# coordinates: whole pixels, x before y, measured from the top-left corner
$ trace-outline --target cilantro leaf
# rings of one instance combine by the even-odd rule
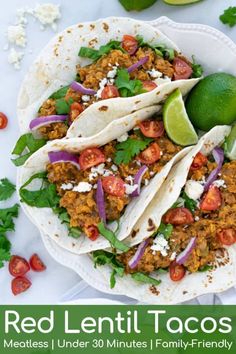
[[[67,101],[63,98],[59,98],[58,100],[57,98],[55,105],[56,109],[56,113],[60,115],[68,114],[70,111],[70,105],[75,101],[71,98],[70,97],[68,101]]]
[[[164,44],[160,43],[155,45],[152,45],[144,41],[143,37],[141,35],[137,35],[136,38],[138,42],[139,47],[148,47],[152,49],[156,54],[157,55],[168,59],[171,61],[174,59],[175,55],[174,49],[172,48],[167,48]]]
[[[213,269],[213,266],[211,265],[204,265],[206,266],[203,266],[197,270],[200,272],[205,272]]]
[[[0,180],[0,201],[3,201],[9,199],[15,191],[16,189],[15,185],[14,185],[6,178],[4,178]]]
[[[11,160],[15,165],[16,166],[20,166],[24,164],[24,163],[33,153],[46,144],[46,140],[44,139],[36,139],[31,132],[26,134],[22,135],[18,140],[12,152],[12,154],[20,156],[16,158]],[[25,154],[22,153],[26,152],[25,153]]]
[[[149,7],[153,5],[157,0],[119,0],[119,1],[122,5],[127,11],[131,11],[133,10],[140,11]]]
[[[197,78],[202,76],[203,74],[203,67],[199,64],[196,63],[194,56],[192,56],[192,68],[193,72],[191,76],[193,78]]]
[[[37,207],[40,208],[44,208],[48,207],[50,208],[57,207],[59,203],[60,198],[59,197],[56,190],[56,186],[54,184],[50,184],[46,186],[41,188],[40,190],[32,191],[25,189],[25,187],[31,183],[34,179],[39,179],[46,180],[46,173],[44,172],[40,172],[42,173],[37,173],[30,178],[20,189],[20,196],[22,201],[31,206]]]
[[[63,87],[58,90],[52,94],[49,98],[54,99],[60,99],[65,97],[68,90],[70,86],[67,86]]]
[[[82,232],[80,228],[76,227],[70,227],[70,219],[69,215],[66,210],[65,208],[59,207],[55,207],[54,206],[53,211],[57,216],[58,214],[59,219],[61,220],[62,224],[66,224],[67,227],[69,231],[68,235],[71,237],[75,238],[79,238]]]
[[[102,250],[100,250],[93,252],[94,267],[96,268],[98,264],[100,266],[107,264],[111,266],[113,270],[111,274],[110,281],[110,287],[113,288],[115,287],[116,281],[115,276],[117,275],[121,277],[123,277],[124,273],[124,267],[116,258],[115,254],[107,252]]]
[[[4,262],[10,260],[11,254],[10,255],[11,244],[9,240],[8,240],[4,234],[0,234],[0,267],[1,269],[4,265]]]
[[[122,47],[121,46],[121,42],[119,41],[111,40],[110,42],[105,45],[100,46],[99,50],[87,47],[81,47],[79,52],[78,54],[79,56],[89,58],[95,61],[97,60],[104,55],[109,53],[110,51],[114,49],[118,49],[122,51],[122,52],[124,51]]]
[[[153,139],[149,138],[144,139],[146,140],[141,140],[130,138],[127,139],[127,140],[116,145],[116,150],[114,161],[118,165],[122,163],[127,164],[131,161],[133,157],[137,155],[149,145],[149,143],[153,141]]]
[[[121,96],[122,97],[130,97],[146,92],[143,88],[143,83],[139,80],[131,80],[128,72],[127,69],[118,69],[117,72],[117,77],[115,81],[115,84],[118,89]]]
[[[231,5],[229,8],[225,9],[223,14],[219,17],[222,23],[228,25],[230,27],[232,27],[236,25],[236,6],[232,7]]]
[[[157,234],[157,235],[159,234],[160,236],[160,234],[164,236],[167,240],[169,239],[172,233],[173,229],[173,225],[169,224],[165,224],[161,222],[161,223],[158,229]]]
[[[194,210],[195,212],[197,206],[197,202],[194,200],[188,197],[188,195],[184,192],[183,191],[181,196],[184,200],[184,206],[188,209],[193,213],[194,213]]]
[[[121,251],[126,252],[129,250],[129,247],[122,242],[117,239],[116,234],[112,231],[106,228],[103,222],[100,222],[98,225],[98,229],[101,235],[109,241],[112,247]]]
[[[137,273],[132,273],[131,276],[133,279],[139,282],[140,282],[153,285],[159,285],[161,282],[161,280],[158,280],[149,276],[145,274],[140,272],[135,272]]]
[[[16,204],[10,208],[0,209],[0,234],[9,231],[14,231],[15,229],[15,227],[13,219],[14,218],[18,216],[19,206],[20,205]]]

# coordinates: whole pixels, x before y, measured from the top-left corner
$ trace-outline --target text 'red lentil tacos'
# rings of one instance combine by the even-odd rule
[[[124,252],[101,250],[93,252],[92,256],[97,268],[94,272],[93,276],[99,277],[99,272],[114,289],[114,293],[130,296],[142,301],[152,303],[177,303],[208,292],[219,292],[227,289],[235,284],[236,236],[236,161],[231,161],[224,157],[223,144],[231,129],[229,126],[217,126],[202,137],[197,145],[178,163],[173,167],[167,178],[139,220],[133,228],[132,234],[122,242],[130,248]]]
[[[123,118],[114,121],[101,132],[90,138],[78,138],[52,141],[32,155],[26,162],[20,172],[18,184],[20,188],[20,197],[27,212],[36,225],[63,247],[77,254],[82,254],[93,250],[106,248],[111,246],[124,251],[128,248],[119,241],[130,235],[133,227],[153,198],[168,174],[173,164],[185,156],[191,147],[184,148],[172,142],[165,133],[164,126],[160,115],[160,107],[152,106],[131,114]]]
[[[18,97],[18,116],[22,134],[31,132],[35,137],[39,136],[46,141],[66,137],[80,137],[91,136],[99,132],[112,121],[140,109],[163,101],[173,89],[180,88],[183,95],[187,94],[198,81],[201,74],[197,68],[199,67],[183,56],[175,44],[159,31],[145,23],[125,18],[109,18],[94,22],[79,24],[68,28],[54,38],[41,53],[37,60],[32,66],[23,83]]]

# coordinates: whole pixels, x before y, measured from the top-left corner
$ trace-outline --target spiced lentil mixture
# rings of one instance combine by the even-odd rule
[[[63,115],[68,116],[66,120],[55,122],[48,122],[44,125],[40,124],[38,130],[45,139],[50,140],[63,138],[66,134],[69,125],[88,107],[96,101],[118,97],[123,97],[132,96],[153,90],[160,84],[165,82],[193,77],[193,64],[180,54],[171,49],[167,48],[160,44],[155,46],[144,43],[140,36],[135,37],[128,35],[124,35],[122,41],[110,41],[107,45],[103,46],[98,50],[91,48],[82,47],[79,52],[79,56],[91,58],[94,61],[89,65],[82,67],[78,64],[76,68],[77,75],[75,81],[80,83],[84,89],[91,89],[95,92],[90,93],[70,85],[62,88],[49,97],[42,105],[39,109],[38,117],[46,117],[54,115]],[[128,73],[128,68],[135,64],[140,63],[137,68]],[[122,87],[122,83],[126,74],[124,87]],[[99,55],[100,51],[104,54]]]

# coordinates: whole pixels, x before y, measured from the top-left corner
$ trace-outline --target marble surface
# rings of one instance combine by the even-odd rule
[[[12,243],[12,253],[21,255],[27,258],[34,252],[39,253],[47,266],[46,272],[38,274],[32,272],[28,274],[33,284],[30,290],[17,297],[12,296],[10,288],[11,278],[6,267],[0,270],[0,282],[1,286],[0,297],[0,304],[10,303],[15,304],[28,304],[57,303],[63,300],[68,300],[80,297],[102,297],[103,295],[82,282],[77,274],[54,261],[46,251],[42,242],[38,231],[21,211],[20,216],[16,222],[16,232],[7,234]],[[10,153],[19,134],[16,116],[16,100],[20,84],[30,64],[48,41],[54,33],[50,28],[42,32],[38,23],[29,18],[27,29],[28,43],[20,72],[15,70],[7,63],[7,52],[2,50],[6,43],[5,32],[8,26],[15,23],[16,9],[28,5],[33,6],[36,2],[29,0],[7,0],[0,14],[0,48],[1,52],[0,59],[1,87],[0,110],[6,113],[9,118],[9,124],[7,129],[0,132],[0,179],[5,176],[14,182],[16,177],[16,169],[10,160]],[[168,6],[160,0],[151,8],[139,13],[135,12],[126,12],[117,0],[60,0],[56,1],[52,0],[50,2],[61,4],[62,17],[58,24],[58,31],[74,23],[110,16],[127,16],[143,20],[151,20],[164,15],[169,17],[175,21],[184,22],[204,23],[215,27],[222,31],[236,42],[236,27],[231,29],[223,25],[218,18],[225,8],[236,5],[234,0],[204,0],[196,4],[182,7]],[[212,296],[202,297],[197,301],[205,304],[214,302],[235,303],[235,291],[231,289],[218,298]],[[18,200],[16,196],[5,203],[0,203],[0,208],[11,205]],[[50,1],[37,1],[41,3]]]

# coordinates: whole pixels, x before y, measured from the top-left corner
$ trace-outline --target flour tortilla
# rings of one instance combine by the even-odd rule
[[[87,22],[71,26],[55,36],[43,50],[31,67],[23,82],[19,93],[17,105],[17,112],[21,133],[25,133],[29,131],[29,124],[31,120],[37,116],[38,110],[44,101],[53,93],[61,87],[70,84],[74,79],[76,75],[76,64],[83,66],[92,63],[90,59],[78,57],[78,53],[81,46],[88,46],[96,48],[107,43],[112,39],[117,40],[121,40],[124,34],[128,34],[136,36],[138,34],[144,37],[145,41],[152,44],[161,43],[180,52],[176,45],[167,37],[162,33],[153,27],[143,22],[127,18],[119,18],[112,17],[92,22]],[[200,79],[189,79],[161,85],[151,92],[128,98],[117,98],[101,101],[92,105],[81,114],[76,122],[71,127],[68,133],[68,137],[89,136],[96,134],[103,129],[106,125],[114,120],[125,116],[137,110],[163,101],[175,88],[179,87],[184,96]]]
[[[57,140],[50,142],[31,156],[20,170],[18,177],[18,189],[33,175],[38,172],[44,171],[48,161],[48,151],[66,150],[70,152],[79,152],[88,147],[97,146],[101,146],[117,138],[137,125],[138,122],[148,118],[160,111],[161,106],[154,106],[146,108],[115,121],[110,124],[101,132],[90,138],[75,138],[67,140]],[[83,234],[77,239],[68,236],[68,228],[61,223],[59,219],[50,208],[41,208],[31,207],[25,204],[21,204],[34,224],[44,233],[48,235],[61,246],[77,254],[83,254],[98,249],[104,249],[110,246],[109,242],[101,236],[95,241],[91,241],[88,237]],[[139,220],[143,212],[150,202],[164,181],[174,163],[175,163],[185,156],[191,147],[182,150],[170,161],[162,168],[161,172],[155,175],[147,186],[144,186],[139,197],[133,199],[126,208],[125,212],[120,220],[120,230],[117,238],[121,240],[129,236],[135,223]],[[38,181],[35,180],[32,184],[32,189],[38,189]],[[114,230],[117,226],[116,222],[109,226]]]

